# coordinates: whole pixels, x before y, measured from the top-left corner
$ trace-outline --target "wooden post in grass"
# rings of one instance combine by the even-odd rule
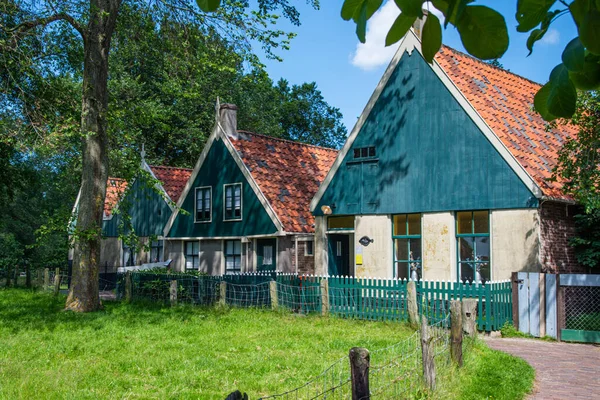
[[[329,313],[329,291],[328,278],[323,278],[320,283],[321,303],[321,310],[322,316],[327,316]]]
[[[416,284],[414,281],[410,281],[407,285],[408,308],[409,318],[409,322],[413,328],[419,328],[419,318],[417,298]]]
[[[462,324],[464,332],[469,336],[475,337],[477,330],[477,299],[462,299]]]
[[[49,268],[45,268],[44,271],[44,285],[43,289],[44,291],[49,290],[50,281],[49,274]]]
[[[132,279],[131,273],[129,270],[125,275],[125,300],[127,303],[131,303],[133,294]]]
[[[364,348],[355,347],[350,350],[349,355],[351,372],[352,400],[370,399],[369,378],[370,355],[368,350]]]
[[[56,268],[55,270],[54,283],[54,296],[57,296],[60,290],[60,283],[61,279],[60,274],[60,268]]]
[[[463,363],[462,344],[463,340],[462,315],[462,309],[460,300],[451,300],[450,304],[451,320],[451,333],[450,337],[451,341],[451,358],[454,363],[460,367],[462,367]]]
[[[433,390],[435,389],[435,374],[434,353],[434,349],[431,343],[432,339],[426,316],[424,314],[421,318],[421,341],[422,353],[423,377],[428,389]]]
[[[278,298],[277,285],[277,281],[273,280],[272,279],[269,283],[270,297],[271,303],[271,307],[274,311],[278,309]]]
[[[218,305],[224,307],[226,304],[226,298],[227,284],[225,281],[221,281],[219,286],[220,288],[220,293]]]
[[[18,265],[15,265],[14,268],[14,272],[13,283],[14,287],[18,287],[19,275],[19,269]]]
[[[178,293],[177,295],[178,285],[178,281],[176,280],[171,280],[170,283],[170,303],[172,307],[177,305],[177,301]]]
[[[43,287],[44,281],[44,274],[42,270],[38,268],[36,273],[37,275],[35,286],[38,288]]]

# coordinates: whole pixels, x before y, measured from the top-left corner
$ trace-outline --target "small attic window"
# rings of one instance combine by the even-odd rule
[[[366,147],[356,148],[354,150],[353,156],[354,154],[354,159],[371,158],[376,157],[376,150],[374,146],[370,146]]]

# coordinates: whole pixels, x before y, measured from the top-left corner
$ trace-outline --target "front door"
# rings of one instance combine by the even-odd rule
[[[349,235],[339,234],[330,234],[328,239],[329,247],[329,275],[338,275],[348,276],[350,275],[349,260],[350,255],[349,252]]]
[[[276,239],[257,239],[257,271],[276,271]]]

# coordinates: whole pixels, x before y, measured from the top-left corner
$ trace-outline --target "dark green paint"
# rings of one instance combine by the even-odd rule
[[[600,332],[596,331],[575,330],[569,329],[561,329],[561,340],[564,341],[582,342],[587,343],[600,343]]]
[[[328,239],[329,252],[328,259],[328,274],[331,276],[350,276],[350,272],[349,265],[350,261],[349,259],[350,255],[349,248],[349,235],[339,234],[329,234]],[[340,253],[338,256],[338,243],[340,243]]]
[[[171,210],[165,198],[155,189],[149,188],[147,183],[142,180],[135,180],[118,206],[121,210],[126,209],[131,219],[132,226],[137,236],[142,237],[146,237],[154,235],[158,236],[162,236],[164,228],[171,214]],[[126,224],[119,228],[120,222],[125,220],[123,214],[118,210],[114,215],[112,219],[103,221],[103,234],[107,237],[117,237],[121,233],[128,233]]]
[[[276,271],[277,259],[276,261],[277,252],[276,239],[257,239],[257,263],[258,271]],[[265,246],[271,246],[271,263],[265,263],[265,259],[264,254]]]
[[[335,204],[333,215],[380,214],[489,209],[528,208],[537,206],[537,200],[457,102],[417,51],[413,51],[412,55],[404,54],[331,182],[314,211],[315,215],[322,215],[321,206]],[[360,162],[353,160],[354,148],[376,145],[376,159]],[[490,85],[486,90],[495,90]]]
[[[213,143],[201,168],[193,183],[192,188],[183,202],[182,207],[187,213],[179,212],[169,233],[168,237],[214,237],[233,236],[238,237],[265,234],[273,234],[277,232],[276,227],[252,189],[222,140],[216,139]],[[223,185],[242,182],[242,221],[223,221],[224,210]],[[212,221],[208,223],[194,223],[194,200],[195,192],[194,187],[212,186]]]

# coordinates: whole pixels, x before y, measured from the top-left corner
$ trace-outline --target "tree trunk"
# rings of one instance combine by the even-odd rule
[[[101,307],[99,296],[99,284],[98,279],[102,224],[108,172],[107,106],[108,102],[107,82],[108,78],[108,58],[111,40],[121,0],[90,0],[90,18],[84,37],[84,56],[81,128],[83,144],[82,153],[82,179],[77,222],[78,232],[75,243],[72,273],[72,282],[66,304],[66,309],[81,312],[95,311]]]

